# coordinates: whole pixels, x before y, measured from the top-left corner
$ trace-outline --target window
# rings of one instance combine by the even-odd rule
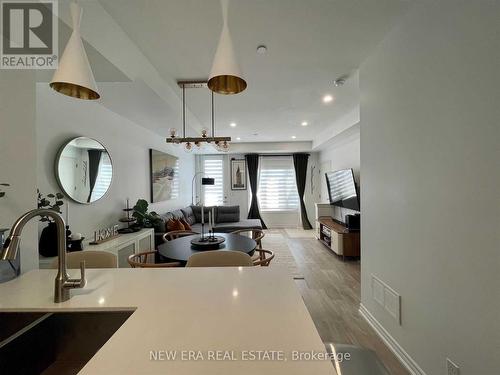
[[[100,160],[99,166],[98,173],[92,194],[91,199],[93,201],[100,199],[107,191],[110,185],[112,178],[112,165],[108,153],[103,152]]]
[[[202,186],[203,189],[204,205],[209,206],[218,205],[222,205],[224,201],[223,160],[221,156],[205,156],[203,159],[203,170],[205,177],[215,178],[215,184]]]
[[[174,176],[172,182],[171,199],[178,199],[179,197],[179,159],[177,159],[174,168]]]
[[[284,157],[278,156],[266,156],[260,158],[260,171],[258,193],[259,206],[262,211],[286,211],[297,210],[299,206],[299,199],[296,186],[295,173],[292,158],[288,156]]]

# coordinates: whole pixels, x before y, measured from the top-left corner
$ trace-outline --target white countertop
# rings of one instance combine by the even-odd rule
[[[56,270],[37,270],[29,272],[16,279],[0,285],[0,311],[94,311],[135,310],[132,315],[86,365],[79,374],[132,374],[136,375],[161,374],[202,374],[207,375],[240,374],[301,374],[336,374],[333,365],[328,361],[292,361],[292,351],[309,352],[324,352],[324,346],[292,278],[278,266],[266,267],[147,269],[131,269],[87,270],[87,286],[83,289],[71,290],[71,300],[58,304],[53,303],[53,292]],[[205,359],[196,361],[150,361],[150,351],[177,351],[179,357],[184,350],[201,351]],[[242,352],[250,350],[283,351],[287,361],[241,361]],[[208,351],[233,351],[236,361],[220,361],[208,360]],[[76,270],[71,270],[70,275],[77,277]]]

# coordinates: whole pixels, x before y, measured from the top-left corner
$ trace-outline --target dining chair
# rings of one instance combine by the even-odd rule
[[[269,266],[270,263],[272,259],[274,259],[275,255],[273,251],[269,250],[261,249],[256,249],[255,252],[257,253],[257,257],[253,257],[252,259],[254,267],[255,266]]]
[[[199,234],[199,233],[187,230],[177,230],[173,231],[170,231],[164,234],[163,237],[163,241],[165,242],[173,240],[178,238],[192,235]]]
[[[128,262],[131,268],[157,268],[178,267],[181,265],[179,262],[175,262],[155,263],[155,256],[159,252],[155,251],[147,251],[133,254],[128,257]]]
[[[256,241],[259,248],[262,249],[262,240],[265,235],[264,231],[261,229],[242,229],[231,232],[231,234],[237,234],[249,237],[255,240]]]
[[[85,261],[85,268],[118,268],[117,256],[111,253],[106,251],[101,251],[85,250],[83,251],[70,252],[66,254],[67,269],[80,269],[80,261]],[[51,268],[55,269],[58,268],[58,257],[51,263]]]
[[[187,262],[186,267],[227,267],[250,266],[254,266],[251,257],[247,254],[243,252],[237,251],[226,251],[216,250],[214,251],[209,251],[201,252],[194,254],[190,256]]]

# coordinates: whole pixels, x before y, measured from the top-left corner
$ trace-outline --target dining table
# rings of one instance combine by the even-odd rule
[[[256,241],[251,238],[239,234],[223,233],[216,233],[213,235],[224,238],[224,242],[220,244],[218,249],[206,250],[200,249],[192,245],[191,241],[200,237],[200,234],[185,236],[166,242],[158,246],[158,253],[162,256],[170,260],[185,263],[191,255],[202,252],[217,250],[228,251],[240,251],[252,256],[257,246]]]

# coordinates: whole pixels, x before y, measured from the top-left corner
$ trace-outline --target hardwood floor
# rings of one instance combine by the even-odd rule
[[[374,350],[392,375],[405,375],[409,374],[392,353],[358,312],[360,300],[360,260],[348,260],[344,262],[315,238],[291,238],[285,230],[271,230],[279,231],[286,239],[299,268],[306,279],[296,281],[308,309],[323,341],[344,344],[356,345]]]

